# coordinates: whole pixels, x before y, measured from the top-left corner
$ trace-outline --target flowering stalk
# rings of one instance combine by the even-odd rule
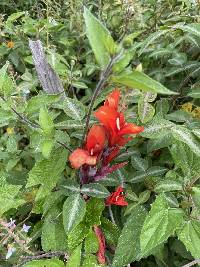
[[[82,148],[78,148],[70,154],[69,159],[73,168],[78,169],[80,168],[80,183],[82,184],[94,182],[103,179],[107,175],[124,166],[128,163],[126,162],[110,166],[110,164],[115,157],[119,154],[120,148],[132,139],[132,137],[126,135],[135,134],[142,132],[144,128],[131,123],[126,122],[123,112],[120,111],[120,93],[119,89],[115,89],[112,93],[110,93],[104,103],[94,114],[100,123],[92,126],[87,135],[86,139]]]
[[[112,57],[105,70],[101,73],[99,82],[97,84],[93,94],[91,100],[88,112],[86,119],[86,122],[84,131],[82,141],[82,145],[84,144],[87,132],[88,132],[89,124],[90,119],[92,111],[96,98],[103,88],[104,85],[110,75],[111,74],[113,65],[116,61],[120,55],[116,55],[118,56]]]

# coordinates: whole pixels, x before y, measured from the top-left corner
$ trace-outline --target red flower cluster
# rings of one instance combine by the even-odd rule
[[[93,125],[89,131],[87,136],[86,143],[83,149],[78,148],[70,155],[69,160],[73,168],[77,169],[86,164],[92,166],[96,165],[98,161],[102,160],[104,166],[108,165],[112,160],[119,152],[119,147],[124,145],[133,138],[125,136],[131,134],[136,134],[141,132],[145,129],[141,126],[138,126],[132,123],[128,123],[125,121],[124,114],[119,111],[120,90],[116,89],[110,94],[109,94],[103,106],[100,107],[94,114],[101,124],[102,125]]]

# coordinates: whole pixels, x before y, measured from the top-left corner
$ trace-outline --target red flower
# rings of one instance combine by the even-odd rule
[[[144,129],[144,127],[135,125],[135,124],[126,122],[123,113],[118,111],[120,94],[119,90],[114,90],[107,98],[104,104],[104,106],[100,107],[95,113],[96,118],[101,122],[106,129],[108,133],[109,145],[112,146],[117,145],[122,146],[126,144],[127,142],[131,140],[131,137],[126,138],[125,135],[141,133]]]
[[[105,238],[101,229],[99,226],[94,226],[94,231],[96,235],[98,241],[99,249],[98,247],[97,257],[99,264],[104,264],[106,263],[105,252],[106,247],[105,242]]]
[[[79,148],[72,152],[70,156],[69,157],[69,161],[70,161],[73,168],[77,169],[81,167],[81,166],[85,164],[92,165],[96,165],[98,156],[102,151],[104,147],[106,140],[106,135],[104,127],[99,125],[93,125],[89,132],[87,136],[85,148],[81,149]]]
[[[108,207],[108,205],[113,205],[126,206],[129,204],[125,201],[125,197],[123,188],[120,185],[116,190],[115,192],[111,193],[111,195],[110,196],[106,198],[105,203]]]
[[[87,136],[86,141],[86,146],[85,146],[87,151],[88,151],[91,156],[94,155],[98,154],[103,150],[106,140],[106,133],[104,127],[100,125],[93,125],[90,130]]]

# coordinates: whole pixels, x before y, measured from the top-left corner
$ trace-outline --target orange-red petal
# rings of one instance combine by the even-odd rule
[[[109,106],[102,106],[94,113],[95,117],[108,129],[106,130],[116,131],[117,127],[116,124],[116,120],[119,114],[114,108],[110,108]]]
[[[120,96],[120,92],[119,89],[116,89],[114,90],[110,93],[105,101],[104,105],[107,106],[108,106],[117,110],[118,110]]]
[[[69,159],[70,162],[73,168],[77,169],[81,167],[83,164],[94,165],[96,164],[97,158],[96,156],[90,156],[88,152],[85,150],[78,148],[70,154]]]
[[[90,155],[94,155],[100,153],[103,149],[106,142],[106,134],[105,129],[103,126],[99,125],[93,125],[89,131],[88,136],[87,134],[86,144],[86,148]]]
[[[144,131],[144,127],[142,126],[138,126],[132,123],[126,123],[123,127],[119,132],[118,134],[122,136],[122,135],[131,134],[137,134],[143,131]]]

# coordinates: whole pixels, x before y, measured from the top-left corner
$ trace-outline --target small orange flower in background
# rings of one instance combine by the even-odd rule
[[[7,41],[7,47],[11,49],[12,48],[14,48],[15,43],[13,41],[9,41],[8,43]]]

